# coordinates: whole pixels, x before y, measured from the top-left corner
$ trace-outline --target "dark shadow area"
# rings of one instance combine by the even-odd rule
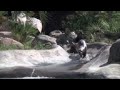
[[[51,31],[56,30],[62,30],[63,32],[62,23],[61,25],[62,22],[61,21],[66,18],[67,15],[75,13],[74,11],[48,11],[48,21],[45,26],[44,30],[46,35],[48,35]]]

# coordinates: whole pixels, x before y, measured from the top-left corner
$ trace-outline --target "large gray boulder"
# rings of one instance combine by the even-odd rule
[[[33,17],[27,17],[26,23],[30,24],[33,28],[37,29],[41,34],[42,31],[42,26],[43,28],[41,20],[38,19]]]
[[[112,44],[111,48],[110,49],[110,54],[109,58],[108,63],[116,63],[120,62],[120,39],[116,40],[116,42]]]
[[[69,59],[69,54],[61,47],[59,46],[55,46],[57,47],[49,50],[14,50],[0,51],[0,68],[10,67],[21,66],[27,67],[34,66],[41,64],[61,64],[66,63],[71,61],[70,57]]]
[[[37,38],[39,41],[48,42],[53,43],[51,44],[56,44],[56,38],[51,37],[47,35],[38,35]]]
[[[120,39],[116,40],[116,42],[112,44],[111,48],[110,48],[108,61],[104,64],[103,63],[102,67],[101,67],[93,74],[97,74],[98,76],[98,74],[104,76],[105,78],[116,79],[120,79],[120,63],[119,65],[120,61],[120,53],[119,55],[120,51]]]
[[[40,43],[46,44],[51,46],[55,44],[57,45],[56,38],[48,36],[49,35],[41,35],[41,34],[36,37],[38,38],[34,38],[32,42],[32,47],[34,47]]]

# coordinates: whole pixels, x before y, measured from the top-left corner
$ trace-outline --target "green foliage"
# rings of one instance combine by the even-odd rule
[[[0,50],[10,50],[17,49],[19,48],[15,45],[11,45],[7,46],[9,45],[0,44]]]
[[[36,44],[34,48],[31,46],[31,44],[33,39],[32,39],[27,36],[35,35],[38,31],[31,26],[32,25],[26,24],[25,28],[23,25],[12,22],[9,22],[9,25],[11,28],[14,39],[15,39],[21,42],[22,44],[23,42],[24,48],[24,49],[49,49],[52,47],[50,45],[46,45],[42,43],[37,43],[37,46]]]
[[[76,11],[74,14],[70,15],[69,14],[66,18],[66,21],[64,22],[62,26],[65,28],[69,28],[69,29],[74,31],[82,29],[83,30],[85,30],[87,28],[85,27],[91,24],[91,23],[95,23],[96,22],[94,18],[95,18],[92,14],[91,16],[91,12],[87,12],[87,11],[82,12]]]
[[[0,24],[1,24],[5,21],[6,21],[7,18],[3,16],[5,13],[5,11],[0,11]]]
[[[48,15],[47,11],[39,11],[40,19],[42,21],[43,27],[43,29],[48,21]]]
[[[31,47],[32,43],[32,40],[34,40],[28,37],[27,36],[24,42],[23,41],[24,49],[32,49],[32,45]]]
[[[64,19],[62,22],[63,29],[64,28],[68,28],[72,31],[76,31],[80,30],[81,31],[85,34],[87,41],[91,42],[100,41],[102,39],[107,38],[104,35],[105,32],[118,33],[120,32],[120,12],[118,11],[75,11],[75,13],[67,16],[65,21]]]
[[[19,24],[12,22],[8,23],[10,24],[9,27],[10,25],[14,38],[23,43],[25,40],[27,36],[33,34],[34,36],[37,32],[36,28],[35,30],[31,25],[26,24],[25,28],[24,25]]]
[[[5,13],[5,11],[0,11],[0,16],[3,16]]]

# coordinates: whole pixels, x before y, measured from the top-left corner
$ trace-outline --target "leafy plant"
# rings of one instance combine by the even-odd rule
[[[105,32],[118,33],[120,32],[120,12],[118,11],[75,11],[75,13],[67,16],[65,21],[64,19],[62,22],[62,27],[65,28],[69,28],[69,30],[74,31],[82,31],[85,35],[88,42],[93,42],[100,41],[100,39],[108,38],[104,36],[104,34]]]
[[[9,45],[0,44],[0,50],[10,50],[17,49],[19,48],[15,45],[11,45],[7,46]]]
[[[12,22],[11,22],[9,23],[13,34],[14,38],[23,43],[25,41],[26,37],[32,34],[33,34],[33,35],[37,33],[37,30],[32,27],[31,25],[27,24],[26,24],[25,28],[24,25],[19,24]]]
[[[32,39],[27,36],[35,35],[37,32],[38,31],[31,26],[32,25],[26,24],[25,28],[23,25],[12,22],[9,22],[9,25],[11,28],[14,39],[16,39],[16,40],[21,42],[22,44],[23,42],[24,48],[24,49],[49,49],[52,47],[50,45],[46,45],[42,43],[37,43],[37,46],[36,44],[34,48],[31,46],[31,44],[33,39]]]

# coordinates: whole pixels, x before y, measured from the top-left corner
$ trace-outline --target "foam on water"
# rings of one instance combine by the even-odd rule
[[[89,69],[87,69],[91,72],[95,72],[100,69],[100,68],[96,66],[97,67],[93,66],[95,67],[89,67]]]

